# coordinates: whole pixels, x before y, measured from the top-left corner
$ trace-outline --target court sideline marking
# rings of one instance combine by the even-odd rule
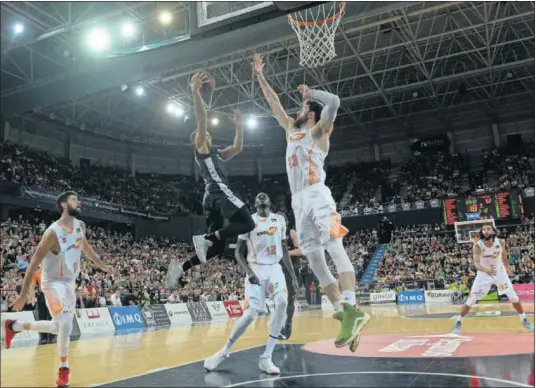
[[[105,385],[134,378],[142,377],[148,375],[163,371],[172,369],[193,364],[204,361],[206,357],[201,359],[180,364],[174,366],[164,367],[154,369],[135,375],[123,378],[113,380],[102,383],[89,385],[89,387],[96,387]],[[254,349],[265,346],[266,345],[258,345],[256,346],[249,347],[235,351],[232,354]]]
[[[413,375],[418,375],[439,376],[450,377],[473,378],[501,383],[505,383],[513,386],[524,387],[533,387],[526,384],[490,377],[447,373],[421,372],[407,371],[359,371],[357,372],[347,372],[325,373],[320,373],[297,375],[279,377],[262,379],[252,380],[233,384],[225,386],[226,388],[237,387],[260,382],[280,380],[303,378],[309,377],[326,376],[354,375],[369,374],[383,375],[384,374]]]

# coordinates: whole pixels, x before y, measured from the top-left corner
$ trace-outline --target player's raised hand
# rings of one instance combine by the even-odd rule
[[[192,77],[190,85],[192,89],[192,91],[197,92],[200,90],[203,84],[208,82],[209,80],[208,74],[204,72],[200,72],[193,75],[195,76]]]
[[[255,54],[253,58],[253,62],[251,63],[253,72],[256,74],[262,74],[264,66],[265,65],[262,56],[259,54]]]
[[[310,99],[310,90],[308,86],[303,84],[298,86],[298,90],[302,96],[304,100],[306,100]]]
[[[229,118],[233,123],[234,125],[238,127],[243,125],[243,121],[244,121],[242,112],[238,109],[233,109],[233,116]]]

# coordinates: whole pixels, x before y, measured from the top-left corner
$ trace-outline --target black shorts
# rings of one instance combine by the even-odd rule
[[[229,190],[227,192],[221,191],[216,191],[206,192],[203,199],[204,210],[208,212],[210,218],[216,220],[218,214],[220,214],[224,219],[229,220],[238,210],[242,208],[245,204]],[[215,223],[207,220],[210,224]]]

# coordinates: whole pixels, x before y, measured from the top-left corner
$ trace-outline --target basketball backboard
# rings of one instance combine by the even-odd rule
[[[281,17],[291,11],[308,8],[319,3],[317,2],[284,2],[262,1],[239,1],[231,2],[209,1],[197,1],[190,3],[190,33],[192,37],[200,36],[205,37],[212,36],[232,30],[240,29],[253,24],[269,20],[276,17]]]

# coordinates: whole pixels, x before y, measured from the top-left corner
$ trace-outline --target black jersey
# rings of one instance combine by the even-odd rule
[[[211,149],[210,154],[201,154],[195,149],[195,160],[200,169],[200,176],[204,179],[206,187],[206,192],[218,192],[222,191],[222,184],[227,189],[228,181],[227,170],[221,157],[215,149]]]

